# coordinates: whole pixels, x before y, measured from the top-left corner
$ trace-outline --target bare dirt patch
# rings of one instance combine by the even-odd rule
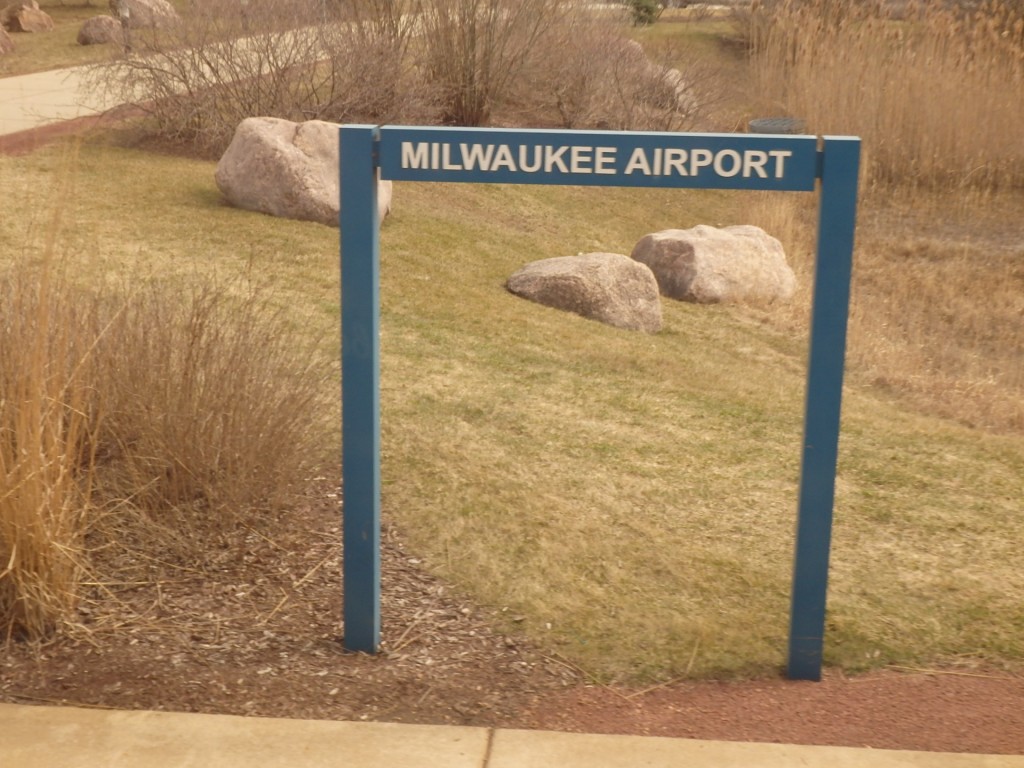
[[[384,652],[375,657],[345,652],[340,644],[341,576],[338,492],[321,480],[305,504],[260,529],[241,528],[215,546],[203,568],[143,559],[148,579],[96,588],[96,601],[83,607],[82,620],[89,632],[36,649],[10,642],[0,653],[0,701],[304,718],[456,724],[717,739],[996,753],[1024,753],[1024,678],[1013,672],[963,667],[927,672],[884,671],[850,679],[831,671],[820,684],[773,679],[733,682],[681,682],[645,689],[596,685],[568,660],[495,628],[494,615],[468,602],[431,576],[390,527],[384,537]]]

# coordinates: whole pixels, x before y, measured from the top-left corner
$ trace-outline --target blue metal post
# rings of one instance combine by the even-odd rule
[[[810,350],[796,540],[787,674],[790,679],[821,680],[826,601],[843,378],[855,223],[860,150],[860,139],[845,137],[826,137],[823,144],[817,256],[811,326]]]
[[[339,173],[340,181],[342,376],[343,573],[344,648],[375,654],[380,643],[380,455],[379,358],[379,226],[377,206],[375,143],[378,130],[371,126],[345,126],[340,129]]]

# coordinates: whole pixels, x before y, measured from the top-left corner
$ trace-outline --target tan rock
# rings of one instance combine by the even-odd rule
[[[549,258],[525,265],[508,279],[507,287],[510,292],[544,305],[572,312],[616,327],[653,333],[662,329],[662,317],[657,282],[647,267],[621,254],[605,253],[590,253],[574,256]]]
[[[77,35],[77,42],[81,45],[91,45],[115,42],[119,44],[123,42],[123,32],[122,27],[118,20],[108,15],[100,15],[88,19],[84,21]]]
[[[632,258],[651,267],[662,294],[675,299],[699,303],[754,301],[786,301],[792,297],[796,284],[795,275],[789,266],[781,243],[758,227],[744,225],[721,228],[700,225],[688,230],[667,230],[646,235],[637,243],[632,252]]]
[[[246,119],[240,123],[229,146],[219,161],[215,174],[216,184],[228,202],[237,207],[286,218],[315,221],[332,226],[339,225],[339,125],[322,121],[293,122],[279,118],[258,117]],[[391,209],[392,181],[378,181],[378,211],[381,222]]]
[[[173,5],[166,0],[109,0],[109,4],[113,17],[119,20],[123,14],[127,13],[127,25],[131,28],[165,28],[175,23],[180,17]]]
[[[54,22],[49,15],[40,9],[36,0],[26,0],[6,6],[0,14],[0,23],[7,31],[17,33],[34,33],[50,31],[54,28]]]

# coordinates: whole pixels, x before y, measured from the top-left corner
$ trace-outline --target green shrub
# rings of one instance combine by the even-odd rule
[[[633,24],[637,26],[643,26],[655,23],[662,13],[663,5],[657,0],[626,0],[625,4],[629,10]]]

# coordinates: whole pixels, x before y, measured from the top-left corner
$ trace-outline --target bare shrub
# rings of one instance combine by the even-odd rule
[[[366,0],[345,11],[336,4],[315,0],[248,0],[240,8],[236,0],[214,0],[194,4],[179,23],[166,29],[138,31],[133,39],[133,53],[114,64],[93,69],[91,87],[107,90],[119,102],[136,105],[152,117],[159,135],[192,143],[201,149],[220,151],[227,145],[237,124],[249,116],[273,116],[297,121],[305,119],[391,121],[415,102],[406,94],[404,58],[412,33],[413,16],[403,16],[395,5],[385,0]]]
[[[525,69],[518,89],[522,100],[537,102],[540,108],[554,112],[564,128],[584,128],[677,131],[692,128],[700,116],[704,102],[702,89],[710,78],[696,64],[679,69],[662,61],[678,62],[678,52],[663,51],[653,61],[640,45],[625,36],[625,17],[613,18],[583,12],[565,15],[561,24],[549,28],[539,42],[537,54]]]
[[[344,17],[345,23],[333,25],[320,31],[325,37],[325,48],[329,53],[326,72],[330,75],[325,92],[331,95],[315,118],[338,121],[399,122],[426,122],[435,119],[436,106],[429,90],[424,88],[411,57],[411,48],[417,35],[421,5],[417,0],[401,3],[390,0],[360,0],[349,5]]]
[[[370,0],[330,4],[319,0],[250,0],[240,8],[235,0],[212,0],[193,6],[178,24],[168,29],[140,31],[133,42],[133,53],[114,64],[93,69],[92,87],[111,91],[111,100],[136,105],[152,117],[149,127],[162,137],[190,143],[211,155],[225,149],[237,125],[248,116],[272,116],[297,121],[446,123],[471,126],[488,124],[494,112],[520,100],[558,113],[558,121],[567,126],[649,130],[680,130],[692,127],[703,103],[706,79],[693,68],[654,62],[624,36],[628,16],[621,8],[611,13],[570,0]]]
[[[507,96],[510,89],[536,55],[538,43],[550,27],[559,25],[575,4],[566,0],[431,0],[423,6],[420,23],[423,69],[426,81],[436,92],[439,101],[442,123],[477,127],[486,124],[496,104]]]

